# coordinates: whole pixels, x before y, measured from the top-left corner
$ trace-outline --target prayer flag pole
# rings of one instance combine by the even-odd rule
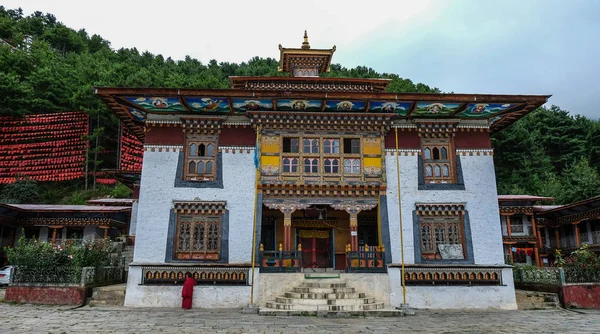
[[[399,158],[398,130],[396,126],[395,131],[395,137],[396,159],[397,182],[398,192],[398,208],[399,214],[400,236],[401,258],[401,280],[403,296],[403,306],[406,306],[406,297],[405,274],[405,262],[404,258],[403,235],[403,224],[402,220],[401,197],[400,181]]]
[[[257,222],[258,200],[258,193],[259,171],[260,160],[259,151],[260,136],[261,128],[260,123],[257,127],[257,132],[256,139],[254,160],[255,170],[255,187],[254,210],[253,231],[252,246],[251,277],[251,285],[250,306],[253,307],[254,295],[254,287],[255,275],[254,273],[256,257],[256,242]]]

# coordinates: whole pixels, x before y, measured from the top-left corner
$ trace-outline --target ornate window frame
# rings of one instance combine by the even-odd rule
[[[417,203],[413,212],[413,226],[415,250],[415,263],[432,264],[446,263],[447,264],[470,264],[474,263],[473,250],[468,212],[465,209],[465,203]],[[451,258],[443,259],[439,250],[440,240],[445,240],[445,245],[461,245],[463,258]],[[429,247],[426,239],[429,236]],[[435,249],[435,253],[430,251]]]
[[[168,237],[167,248],[166,262],[227,262],[228,258],[227,252],[228,248],[228,214],[225,201],[174,201],[169,230],[170,239]],[[202,236],[203,245],[194,251],[194,243],[198,244],[199,239],[197,233],[199,227],[204,227],[204,232]],[[213,228],[212,232],[214,240],[210,240],[211,227]],[[207,243],[209,241],[214,242],[210,248]],[[186,233],[185,228],[186,224],[189,227]]]
[[[184,151],[185,159],[183,174],[184,179],[190,181],[214,181],[216,177],[218,145],[218,135],[204,135],[189,133],[186,137],[186,142]],[[195,173],[191,169],[194,166]],[[202,171],[200,170],[200,166],[202,166]]]

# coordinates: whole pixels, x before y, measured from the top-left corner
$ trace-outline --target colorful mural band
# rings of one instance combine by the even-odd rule
[[[197,97],[186,97],[185,99],[187,103],[194,112],[199,112],[222,113],[227,113],[230,111],[227,98],[209,97],[203,97],[205,98]]]
[[[460,117],[479,118],[486,118],[504,111],[515,106],[517,104],[505,103],[506,104],[498,103],[493,104],[479,103],[472,103],[467,106],[465,110],[456,115]]]
[[[187,112],[187,110],[180,102],[179,98],[175,97],[125,97],[124,99],[129,102],[134,104],[148,111],[153,112],[165,113],[174,112]]]
[[[428,102],[419,102],[414,110],[411,114],[411,116],[431,116],[435,117],[444,116],[449,116],[457,110],[461,105],[460,103],[450,103]]]
[[[259,99],[216,97],[180,97],[186,101],[183,105],[178,97],[129,97],[123,97],[123,99],[140,108],[127,108],[134,120],[142,122],[146,119],[146,113],[180,113],[184,112],[203,113],[230,113],[243,114],[249,111],[289,111],[312,112],[361,112],[394,113],[401,117],[411,116],[416,117],[446,117],[451,116],[463,118],[481,118],[489,119],[490,124],[497,122],[496,116],[504,112],[509,111],[517,107],[518,103],[469,103],[457,113],[463,103],[433,102],[345,100],[269,99],[263,98]],[[409,113],[415,102],[416,104],[413,111]],[[228,100],[231,99],[231,108]]]
[[[373,112],[390,113],[396,113],[400,116],[406,116],[413,102],[401,102],[379,101],[371,101],[369,111]]]

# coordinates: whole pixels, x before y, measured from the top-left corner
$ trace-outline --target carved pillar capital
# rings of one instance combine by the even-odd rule
[[[374,208],[378,205],[376,204],[365,204],[345,203],[342,203],[338,204],[331,204],[331,207],[337,210],[340,210],[345,211],[351,215],[356,215],[362,211],[369,210]]]

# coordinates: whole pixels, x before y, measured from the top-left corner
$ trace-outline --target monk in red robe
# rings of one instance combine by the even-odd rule
[[[196,286],[196,282],[192,277],[191,273],[186,273],[186,279],[183,286],[182,293],[182,308],[187,309],[191,309],[192,307],[193,291],[195,284]]]

